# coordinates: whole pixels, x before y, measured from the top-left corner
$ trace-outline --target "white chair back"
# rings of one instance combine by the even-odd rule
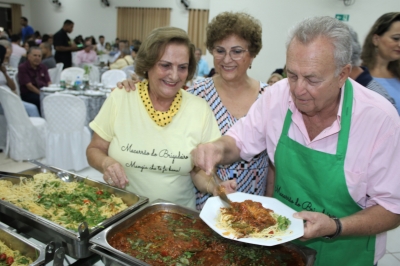
[[[4,150],[5,150],[6,146],[7,136],[7,124],[5,116],[2,114],[0,114],[0,148]]]
[[[101,77],[101,83],[107,88],[111,88],[116,87],[117,82],[118,82],[122,81],[126,79],[126,75],[124,71],[115,69],[111,70],[109,70],[103,73]]]
[[[86,65],[89,69],[89,79],[90,83],[94,84],[95,83],[99,83],[100,79],[100,72],[98,67],[92,64],[86,64],[82,65],[82,68],[85,68]]]
[[[79,67],[70,67],[63,70],[62,69],[60,80],[64,80],[67,84],[73,84],[76,80],[78,76],[82,79],[84,74],[84,69],[83,69]]]
[[[39,159],[45,156],[45,151],[46,121],[42,118],[35,117],[29,118],[20,98],[15,94],[9,90],[3,87],[0,87],[0,101],[2,105],[7,122],[7,141],[6,154],[8,153],[11,158],[18,161],[28,159]]]
[[[133,73],[134,74],[135,74],[134,70],[134,66],[132,65],[128,65],[130,66],[127,66],[121,69],[123,71],[126,73],[126,77],[129,79]]]
[[[52,84],[56,84],[60,83],[58,82],[57,81],[58,70],[57,67],[53,68],[48,69],[49,76],[52,83]]]
[[[44,98],[43,103],[43,108],[48,126],[48,131],[46,141],[46,162],[50,165],[65,169],[78,171],[89,166],[86,157],[86,149],[90,142],[91,136],[89,130],[85,125],[86,115],[86,107],[83,100],[75,96],[63,94],[54,94]]]
[[[19,55],[12,54],[9,59],[9,63],[10,67],[17,68],[18,68],[19,62],[21,58],[21,56]]]

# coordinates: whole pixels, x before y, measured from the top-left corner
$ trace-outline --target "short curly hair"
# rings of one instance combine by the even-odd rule
[[[251,56],[254,57],[258,54],[262,47],[262,29],[260,21],[246,13],[240,12],[223,12],[215,17],[208,25],[206,30],[207,32],[207,38],[206,45],[209,52],[212,53],[215,43],[224,39],[231,35],[236,35],[245,40],[249,43],[248,49]]]
[[[188,48],[189,56],[188,76],[186,80],[187,81],[191,80],[195,73],[197,65],[195,57],[195,46],[191,43],[189,38],[187,34],[184,30],[178,28],[172,27],[161,27],[153,30],[152,31],[140,46],[140,47],[135,60],[135,71],[138,76],[144,78],[148,79],[148,71],[159,61],[163,54],[167,45],[172,43],[183,44]]]

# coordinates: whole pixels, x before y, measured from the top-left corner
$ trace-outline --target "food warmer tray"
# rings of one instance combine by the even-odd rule
[[[64,228],[56,223],[34,214],[26,210],[16,206],[0,198],[0,221],[22,233],[38,240],[43,243],[49,243],[52,241],[61,245],[64,249],[66,254],[76,259],[85,258],[93,254],[89,249],[89,239],[113,223],[131,213],[139,208],[144,204],[148,202],[148,198],[134,194],[130,192],[113,187],[106,184],[54,167],[50,167],[54,173],[61,172],[69,173],[74,181],[82,181],[91,186],[96,187],[114,194],[122,199],[128,206],[128,208],[114,216],[107,219],[92,229],[88,228],[86,222],[82,223],[79,227],[77,232]],[[48,170],[40,168],[33,168],[19,173],[25,175],[32,175],[40,173],[48,172]],[[9,180],[14,183],[18,183],[19,179],[13,174],[7,175],[0,172],[0,180]]]
[[[161,199],[158,199],[139,211],[133,213],[109,227],[90,239],[89,242],[93,244],[89,249],[93,252],[100,255],[105,265],[120,266],[128,266],[132,265],[139,266],[149,266],[149,264],[126,254],[114,248],[108,244],[108,239],[117,233],[131,226],[135,222],[146,215],[149,214],[161,211],[173,212],[185,215],[189,215],[196,219],[200,219],[199,212]],[[289,242],[288,243],[281,244],[293,250],[298,252],[301,256],[306,266],[313,266],[316,256],[316,251],[307,247],[298,246]]]
[[[41,245],[36,244],[23,237],[12,230],[6,226],[0,223],[0,241],[1,241],[14,250],[18,250],[23,255],[32,259],[33,262],[31,266],[43,265],[52,260],[54,255],[54,246],[50,246],[44,247]]]

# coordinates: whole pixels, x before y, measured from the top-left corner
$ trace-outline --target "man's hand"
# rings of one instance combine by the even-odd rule
[[[194,164],[196,166],[203,170],[207,175],[211,175],[212,172],[214,168],[222,159],[223,151],[218,146],[218,145],[213,142],[210,143],[200,144],[191,152],[191,153]]]
[[[125,188],[129,181],[128,180],[122,165],[110,157],[108,157],[103,163],[102,165],[103,169],[103,178],[105,182],[112,186],[115,186],[119,188]]]
[[[139,82],[141,80],[137,79],[132,79],[134,80],[125,80],[122,82],[118,82],[117,85],[118,88],[121,89],[126,88],[124,89],[128,92],[132,90],[133,91],[137,90],[136,89],[135,84]],[[134,76],[130,76],[133,78],[134,78]]]
[[[219,184],[224,188],[226,194],[228,194],[236,192],[237,188],[237,184],[236,179],[232,179],[232,180],[223,181]],[[214,196],[216,196],[218,195],[217,190],[214,190],[213,193]]]
[[[336,231],[336,225],[335,221],[328,216],[324,214],[316,212],[304,211],[293,214],[293,217],[301,219],[305,221],[304,226],[304,235],[299,239],[302,241],[306,241],[311,239],[328,235],[333,235]]]

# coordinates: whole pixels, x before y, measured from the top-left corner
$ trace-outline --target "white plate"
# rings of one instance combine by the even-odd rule
[[[207,201],[200,214],[200,218],[217,233],[226,238],[242,242],[266,246],[272,246],[284,243],[301,237],[304,233],[304,229],[303,220],[295,218],[292,216],[296,211],[287,206],[275,198],[265,197],[240,192],[236,192],[228,195],[229,199],[234,202],[242,202],[246,200],[251,200],[259,202],[266,208],[273,210],[274,212],[287,218],[292,222],[288,229],[287,229],[289,233],[283,236],[277,236],[273,238],[266,239],[260,238],[235,238],[232,234],[228,235],[224,235],[227,231],[216,226],[217,222],[217,218],[220,212],[220,208],[226,206],[219,197],[210,197]]]
[[[99,91],[87,90],[89,91],[85,91],[84,94],[84,95],[91,96],[101,96],[105,95],[105,92]]]
[[[44,91],[50,92],[59,91],[63,90],[64,89],[59,87],[55,87],[51,86],[53,87],[42,87],[41,90]]]

